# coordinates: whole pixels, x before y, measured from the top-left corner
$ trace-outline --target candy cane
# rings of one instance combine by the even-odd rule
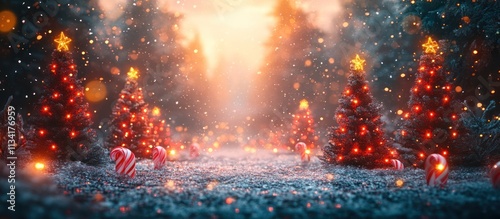
[[[500,189],[500,161],[496,163],[491,170],[490,173],[491,182],[492,184],[495,189]]]
[[[304,161],[310,161],[310,151],[311,150],[307,149],[307,145],[303,142],[298,142],[295,146],[296,151],[300,153],[301,155],[301,160]]]
[[[402,162],[396,159],[391,159],[391,161],[392,165],[395,170],[403,170],[404,168],[404,166]]]
[[[192,143],[190,147],[190,157],[193,159],[198,157],[199,156],[200,146],[198,143]]]
[[[114,161],[115,161],[115,171],[120,174],[124,174],[129,176],[132,178],[134,178],[136,174],[135,163],[135,156],[129,149],[121,147],[116,147],[118,148],[113,149],[110,154],[110,158]]]
[[[439,186],[443,187],[447,183],[448,177],[449,172],[448,165],[445,158],[442,156],[438,154],[432,154],[427,157],[425,165],[426,175],[426,181],[428,185],[433,186]]]
[[[160,169],[165,165],[167,156],[166,151],[163,147],[159,146],[156,146],[153,150],[153,155],[154,169]]]

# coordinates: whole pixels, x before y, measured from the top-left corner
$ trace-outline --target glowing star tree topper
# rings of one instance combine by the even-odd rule
[[[68,37],[65,36],[63,32],[60,33],[59,38],[54,40],[57,44],[57,50],[60,51],[68,51],[69,49],[68,45],[72,40]]]
[[[435,54],[439,48],[439,46],[437,42],[431,39],[433,38],[429,37],[426,43],[422,44],[422,45],[425,50],[424,52],[427,54]]]
[[[351,68],[353,74],[363,74],[361,73],[365,70],[364,69],[365,60],[360,58],[360,57],[357,53],[356,56],[352,61],[351,59],[351,64],[350,68]]]
[[[137,80],[139,78],[139,74],[137,70],[135,70],[132,66],[127,74],[128,78],[132,80]]]

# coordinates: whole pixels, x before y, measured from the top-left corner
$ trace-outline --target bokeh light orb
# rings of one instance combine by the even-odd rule
[[[408,15],[403,19],[402,26],[404,31],[409,34],[416,34],[420,32],[421,28],[422,22],[420,17],[415,15]]]
[[[101,81],[93,80],[95,81],[90,81],[85,87],[85,95],[86,99],[90,102],[99,102],[106,98],[107,94],[107,89],[105,85]]]
[[[11,31],[14,26],[15,28],[15,26],[17,22],[17,18],[13,12],[6,10],[0,12],[0,32],[7,32]]]

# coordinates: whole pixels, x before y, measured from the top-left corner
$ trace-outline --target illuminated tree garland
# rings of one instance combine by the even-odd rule
[[[326,163],[350,165],[370,168],[388,166],[389,164],[389,158],[393,157],[392,151],[387,146],[387,142],[382,129],[383,123],[380,118],[381,116],[379,112],[381,106],[373,102],[372,97],[369,91],[368,83],[365,79],[364,70],[364,66],[365,61],[356,54],[356,58],[351,61],[351,73],[348,79],[348,84],[342,96],[339,101],[339,106],[336,111],[336,119],[338,126],[332,128],[330,143],[323,148],[324,155],[321,159]]]

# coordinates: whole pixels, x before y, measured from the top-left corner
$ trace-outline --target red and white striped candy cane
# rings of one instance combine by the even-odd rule
[[[427,157],[425,165],[426,175],[426,181],[428,185],[433,186],[439,186],[443,187],[447,183],[449,171],[447,162],[445,158],[441,155],[437,154],[432,154]]]
[[[118,148],[113,149],[110,154],[110,158],[114,161],[115,161],[115,168],[116,172],[120,174],[124,174],[129,176],[132,178],[134,178],[136,174],[135,161],[135,156],[129,149],[121,147],[116,147]]]
[[[198,157],[200,153],[199,150],[200,152],[200,145],[197,143],[192,143],[190,147],[190,157],[193,159]]]
[[[160,169],[165,165],[167,156],[166,151],[163,147],[159,146],[156,146],[153,150],[153,155],[154,169]]]
[[[403,170],[404,168],[404,166],[402,162],[396,159],[391,159],[391,163],[394,169],[397,170]]]
[[[295,145],[295,149],[298,153],[302,153],[302,151],[305,151],[307,146],[306,145],[304,142],[299,142]]]
[[[492,184],[495,189],[500,189],[500,161],[496,163],[490,171],[490,176]]]
[[[301,160],[304,161],[310,161],[310,152],[307,148],[307,145],[303,142],[298,142],[295,146],[295,150],[299,153],[301,154]]]

